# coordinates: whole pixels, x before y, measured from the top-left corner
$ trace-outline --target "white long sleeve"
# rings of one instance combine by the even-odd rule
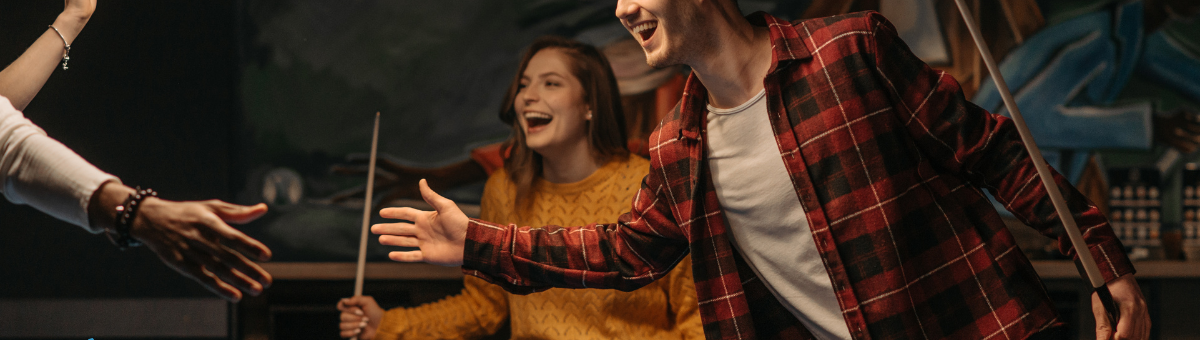
[[[15,109],[7,98],[0,96],[0,185],[0,192],[10,201],[16,204],[27,204],[54,217],[82,227],[94,233],[102,231],[89,226],[87,208],[92,194],[104,183],[111,180],[119,183],[119,179],[98,169],[61,143],[47,136],[43,130],[25,118],[21,112]]]

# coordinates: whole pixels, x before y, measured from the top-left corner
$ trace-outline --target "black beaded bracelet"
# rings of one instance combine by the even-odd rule
[[[121,206],[116,207],[117,214],[113,229],[108,230],[107,235],[112,243],[117,246],[122,250],[133,247],[137,247],[142,245],[142,243],[130,236],[130,230],[135,219],[140,206],[143,200],[148,197],[157,197],[157,193],[152,189],[142,189],[138,186],[135,193],[126,198]]]

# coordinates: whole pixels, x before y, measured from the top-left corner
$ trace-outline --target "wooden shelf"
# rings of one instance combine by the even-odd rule
[[[1186,278],[1200,278],[1200,262],[1194,261],[1138,261],[1133,263],[1137,271],[1136,277],[1140,279]],[[1041,261],[1031,261],[1041,278],[1046,279],[1057,279],[1080,278],[1080,275],[1073,262],[1058,260],[1043,260]]]
[[[355,280],[356,268],[356,262],[273,262],[259,264],[271,274],[274,280]],[[366,265],[365,278],[369,280],[460,280],[463,276],[460,267],[445,267],[422,263],[370,262]]]
[[[277,280],[351,280],[355,278],[356,264],[352,262],[276,262],[260,264]],[[366,280],[457,280],[463,277],[461,269],[454,267],[447,267],[418,263],[371,262],[366,265]],[[1200,262],[1168,261],[1142,261],[1133,263],[1138,271],[1137,277],[1143,279],[1180,278],[1200,278]],[[1079,278],[1079,274],[1072,262],[1041,260],[1032,262],[1039,275],[1044,279],[1062,279]]]

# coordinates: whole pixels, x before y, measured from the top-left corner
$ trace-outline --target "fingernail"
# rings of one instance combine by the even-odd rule
[[[359,328],[355,330],[355,334],[357,334],[361,333],[362,329],[363,328]]]
[[[357,310],[356,308],[355,313],[357,315],[362,316],[363,314],[364,313],[360,310]]]

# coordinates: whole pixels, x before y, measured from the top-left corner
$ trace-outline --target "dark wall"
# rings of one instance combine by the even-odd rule
[[[121,178],[126,184],[155,188],[163,198],[174,200],[230,199],[231,153],[238,122],[235,1],[171,1],[129,0],[101,2],[89,23],[73,44],[69,71],[58,69],[25,111],[27,117],[96,166]],[[0,298],[140,297],[213,296],[195,283],[172,272],[145,247],[119,252],[103,235],[94,235],[29,208],[0,200]],[[62,1],[0,1],[0,65],[12,62],[47,29],[62,9]]]

